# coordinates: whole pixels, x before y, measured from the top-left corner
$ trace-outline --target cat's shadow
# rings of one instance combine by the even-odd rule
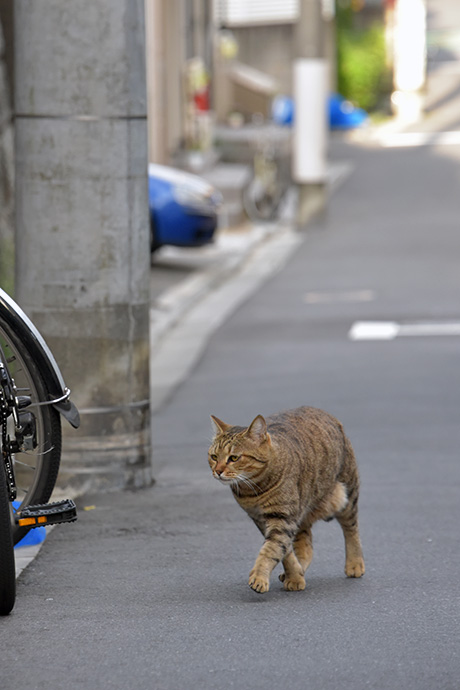
[[[283,603],[296,604],[303,602],[313,602],[317,603],[326,602],[332,603],[342,601],[355,596],[361,591],[364,580],[348,578],[339,574],[335,576],[313,576],[308,577],[305,590],[296,592],[286,592],[277,577],[272,576],[269,592],[261,594],[254,591],[245,582],[228,584],[224,596],[222,588],[213,592],[208,590],[207,601],[215,597],[219,603],[226,602],[230,604],[238,603],[252,606]]]

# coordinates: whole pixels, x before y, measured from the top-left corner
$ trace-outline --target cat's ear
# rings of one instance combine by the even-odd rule
[[[211,415],[211,418],[215,426],[216,430],[218,434],[223,433],[225,433],[228,429],[232,428],[230,427],[232,426],[225,423],[213,415]]]
[[[266,422],[262,415],[258,415],[252,422],[246,431],[246,435],[253,440],[261,444],[269,438]]]

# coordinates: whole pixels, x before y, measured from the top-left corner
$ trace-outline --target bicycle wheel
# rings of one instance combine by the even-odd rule
[[[279,194],[273,194],[257,177],[253,177],[247,186],[243,189],[242,196],[244,209],[249,219],[254,222],[270,222],[276,219],[281,198]]]
[[[33,415],[33,420],[29,443],[29,449],[14,453],[13,460],[18,495],[19,507],[48,502],[55,485],[59,469],[62,442],[60,417],[58,412],[49,405],[39,406],[37,403],[49,400],[49,394],[45,383],[29,352],[6,324],[0,321],[0,355],[16,385],[17,396],[30,396],[32,403],[25,409]],[[13,540],[15,544],[27,534],[28,528],[20,528],[12,521]],[[14,434],[14,425],[11,418],[8,429],[10,434]]]
[[[16,593],[15,570],[15,565],[13,541],[11,526],[11,505],[8,496],[6,481],[5,466],[0,458],[0,615],[8,615],[14,607]]]

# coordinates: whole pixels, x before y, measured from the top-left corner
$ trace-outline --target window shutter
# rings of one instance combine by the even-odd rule
[[[297,20],[299,13],[299,0],[215,0],[216,4],[216,15],[220,24],[230,27],[247,26],[259,24],[284,23],[291,23]]]

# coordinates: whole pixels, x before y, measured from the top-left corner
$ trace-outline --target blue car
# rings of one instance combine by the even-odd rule
[[[217,226],[217,213],[222,201],[222,194],[208,182],[201,177],[172,168],[150,163],[148,172],[149,188],[149,208],[151,235],[151,251],[153,252],[163,245],[173,245],[185,247],[197,247],[212,242],[214,233]]]

